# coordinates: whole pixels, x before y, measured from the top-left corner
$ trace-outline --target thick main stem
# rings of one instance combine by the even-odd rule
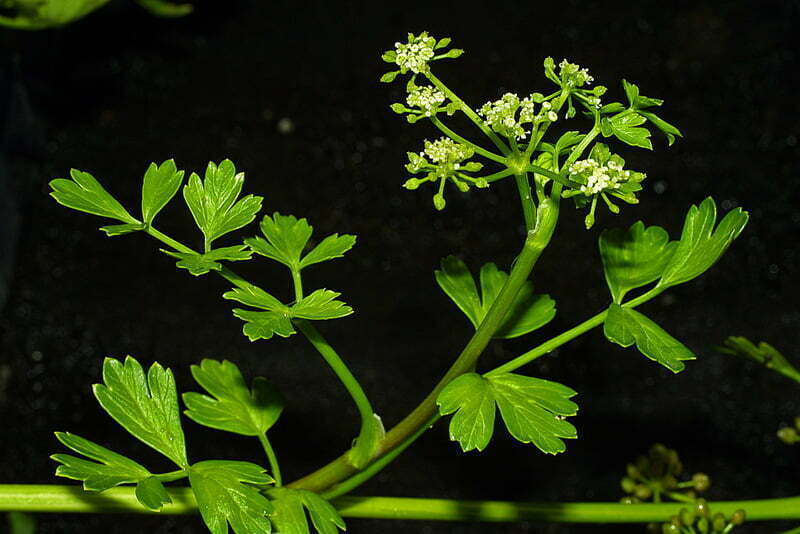
[[[331,501],[343,517],[420,520],[507,522],[524,521],[541,521],[571,523],[630,523],[663,522],[686,505],[682,503],[636,504],[623,504],[611,502],[575,502],[553,503],[492,501],[461,501],[455,500],[385,497],[341,497]],[[113,488],[100,493],[87,493],[78,486],[42,485],[0,485],[0,511],[16,511],[40,513],[126,513],[176,515],[197,513],[197,505],[191,488],[171,488],[167,490],[173,502],[164,506],[161,512],[154,512],[145,508],[138,503],[132,487]],[[800,496],[775,499],[732,501],[714,501],[713,511],[729,516],[737,509],[745,509],[748,521],[800,519]]]
[[[520,254],[505,285],[498,295],[483,321],[457,359],[432,391],[410,414],[387,433],[376,454],[377,459],[390,452],[405,442],[430,420],[436,414],[436,400],[440,391],[452,380],[462,374],[472,371],[479,357],[500,325],[521,287],[526,281],[539,257],[551,239],[558,217],[558,204],[548,199],[541,204],[537,211],[537,221],[536,228],[530,231]],[[291,487],[317,491],[323,491],[354,474],[356,470],[348,462],[345,454],[320,469],[287,485]]]

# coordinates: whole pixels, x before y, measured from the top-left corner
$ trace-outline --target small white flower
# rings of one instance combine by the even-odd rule
[[[588,69],[579,67],[581,66],[569,62],[564,58],[559,64],[560,71],[559,74],[569,87],[580,87],[584,85],[589,84],[594,81],[594,78],[589,74]]]
[[[428,69],[428,62],[435,56],[434,49],[436,43],[436,39],[428,35],[426,31],[416,36],[409,34],[407,43],[396,42],[395,45],[396,54],[395,61],[400,68],[402,72],[409,70],[415,73],[426,72]]]
[[[415,87],[407,96],[407,104],[412,107],[419,107],[426,116],[431,116],[440,105],[445,102],[445,97],[444,93],[430,86]]]
[[[547,117],[550,122],[554,122],[557,121],[558,117],[558,116],[555,111],[550,111],[547,113]]]

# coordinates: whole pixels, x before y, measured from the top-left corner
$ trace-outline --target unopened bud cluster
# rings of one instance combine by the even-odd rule
[[[478,110],[478,114],[482,116],[485,122],[494,131],[506,137],[521,140],[526,138],[530,132],[525,128],[525,124],[531,124],[545,121],[554,122],[558,119],[558,115],[553,109],[551,102],[545,101],[541,94],[535,93],[522,99],[514,93],[505,93],[500,99],[486,103]],[[535,107],[537,103],[541,104],[537,112]]]
[[[671,517],[669,521],[662,524],[648,524],[648,530],[654,534],[727,534],[732,531],[734,527],[742,525],[746,519],[746,512],[741,509],[734,511],[729,518],[720,512],[713,513],[709,504],[703,499],[698,499],[692,508],[682,508],[678,514]]]
[[[593,82],[594,78],[589,74],[588,69],[579,67],[579,65],[571,63],[568,60],[564,59],[559,64],[559,74],[564,83],[570,87],[578,88]]]
[[[705,492],[710,488],[711,482],[709,477],[703,473],[695,473],[689,482],[679,482],[678,477],[683,473],[683,466],[676,451],[668,448],[661,444],[654,444],[646,455],[639,456],[635,462],[627,466],[626,475],[621,481],[621,488],[629,495],[621,500],[626,503],[638,503],[669,492],[682,492],[693,498],[700,492]]]

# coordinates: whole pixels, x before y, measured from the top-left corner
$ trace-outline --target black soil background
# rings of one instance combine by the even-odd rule
[[[462,256],[474,270],[489,260],[507,268],[522,243],[521,215],[511,182],[467,194],[450,191],[445,212],[433,211],[430,190],[403,190],[405,153],[438,133],[428,124],[410,125],[387,108],[403,97],[402,84],[382,85],[380,53],[410,31],[430,30],[468,51],[460,60],[437,63],[435,72],[470,103],[478,104],[507,92],[548,91],[540,63],[547,54],[584,65],[621,100],[620,78],[638,82],[644,94],[665,98],[662,114],[686,134],[672,148],[656,135],[654,153],[618,146],[632,167],[649,173],[641,203],[615,217],[602,209],[595,229],[582,228],[583,214],[566,205],[553,244],[536,267],[536,286],[558,302],[558,317],[546,328],[522,339],[491,344],[481,365],[496,365],[602,310],[608,303],[596,242],[602,228],[642,219],[678,235],[686,208],[711,194],[725,210],[741,205],[751,212],[751,224],[722,260],[708,273],[642,308],[699,355],[676,377],[635,352],[610,344],[595,330],[524,370],[579,390],[578,439],[556,458],[513,441],[501,427],[484,454],[462,454],[440,423],[391,466],[355,493],[365,495],[552,501],[617,500],[626,463],[658,441],[680,450],[688,474],[704,470],[714,479],[710,499],[781,497],[799,493],[798,451],[777,441],[774,431],[800,413],[797,385],[745,361],[718,354],[712,348],[730,334],[767,340],[798,360],[800,254],[798,52],[789,37],[800,20],[798,2],[584,2],[455,4],[248,2],[199,2],[195,15],[179,20],[155,20],[132,4],[118,2],[64,29],[31,33],[0,32],[3,54],[43,128],[41,149],[10,155],[9,173],[23,218],[9,297],[0,316],[0,480],[4,483],[59,483],[48,455],[61,449],[51,432],[72,430],[161,469],[169,466],[119,428],[101,411],[91,393],[104,357],[130,355],[174,368],[180,390],[196,390],[188,366],[206,357],[233,359],[248,376],[263,375],[277,383],[288,398],[287,410],[271,434],[288,479],[303,475],[346,450],[357,429],[357,413],[328,368],[301,337],[250,344],[221,294],[228,286],[216,276],[194,278],[180,270],[144,235],[108,239],[97,230],[101,220],[60,207],[48,195],[47,181],[75,167],[92,172],[134,212],[146,164],[174,157],[181,168],[201,171],[209,160],[231,159],[247,174],[246,191],[264,196],[265,210],[307,216],[320,234],[339,232],[358,234],[358,245],[347,258],[309,270],[307,286],[339,289],[356,314],[320,327],[350,364],[389,427],[421,401],[464,344],[472,329],[434,283],[433,271],[448,253]],[[199,518],[40,515],[40,532],[204,532]],[[642,526],[489,525],[352,519],[348,532],[559,532],[643,532]],[[256,440],[225,435],[185,422],[191,459],[232,458],[263,461]],[[159,217],[161,229],[195,246],[200,236],[178,198]],[[286,272],[258,259],[237,269],[280,296],[290,295]],[[791,524],[753,524],[741,532],[772,533]],[[456,124],[477,139],[468,124]],[[11,229],[10,211],[1,221]]]

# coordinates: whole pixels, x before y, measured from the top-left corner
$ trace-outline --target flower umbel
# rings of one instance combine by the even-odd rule
[[[524,139],[528,136],[529,132],[525,127],[526,124],[534,124],[544,121],[555,122],[558,118],[557,113],[552,109],[552,105],[549,101],[545,101],[541,94],[535,93],[521,100],[515,93],[505,93],[499,100],[487,102],[478,110],[478,114],[482,116],[487,124],[497,133],[509,138]],[[537,113],[535,109],[536,102],[541,104]]]
[[[436,39],[424,31],[417,35],[409,32],[406,43],[396,42],[393,50],[385,51],[381,58],[386,62],[396,64],[400,69],[386,73],[381,77],[381,81],[390,82],[394,80],[398,74],[405,74],[409,72],[416,74],[425,74],[429,72],[429,63],[434,60],[449,58],[458,58],[464,51],[460,49],[452,49],[442,54],[437,55],[436,51],[449,45],[451,38]]]
[[[639,203],[635,193],[642,189],[641,183],[647,176],[643,173],[624,169],[625,161],[619,156],[611,153],[606,145],[602,143],[596,143],[588,158],[574,162],[568,169],[570,181],[574,183],[575,187],[562,193],[564,197],[574,197],[579,207],[584,206],[591,200],[591,207],[585,221],[588,229],[594,224],[596,202],[599,195],[612,213],[618,213],[619,209],[608,196],[612,196],[631,204]]]
[[[474,150],[469,146],[457,143],[445,136],[435,141],[424,140],[424,150],[418,153],[408,152],[409,163],[405,167],[410,173],[415,174],[426,172],[425,176],[421,178],[411,178],[405,182],[404,187],[410,190],[415,190],[424,182],[439,182],[439,189],[433,198],[434,206],[439,210],[444,209],[446,202],[444,198],[444,186],[448,180],[452,181],[460,191],[465,192],[473,185],[480,188],[488,187],[488,183],[485,179],[473,177],[464,173],[482,170],[482,163],[465,161],[474,156]]]

